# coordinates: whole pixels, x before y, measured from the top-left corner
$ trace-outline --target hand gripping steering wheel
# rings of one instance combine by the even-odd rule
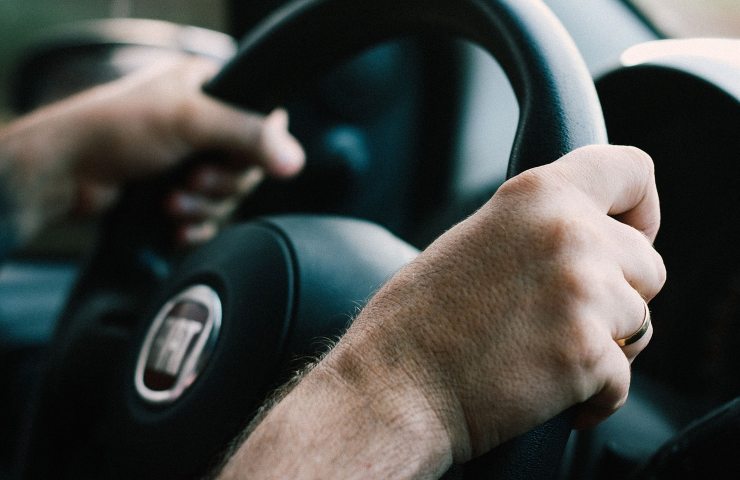
[[[134,195],[124,199],[103,237],[103,245],[85,271],[57,331],[30,438],[26,446],[25,477],[34,478],[194,478],[208,470],[231,439],[237,435],[270,390],[286,378],[294,358],[315,353],[321,345],[314,340],[341,334],[358,304],[364,302],[380,284],[415,254],[414,250],[379,227],[358,220],[302,216],[272,217],[234,226],[184,260],[164,282],[154,281],[156,262],[143,269],[133,264],[147,256],[151,246],[141,239],[120,234],[143,223]],[[351,55],[382,41],[417,33],[441,33],[470,40],[490,52],[506,71],[520,105],[519,125],[508,168],[509,176],[552,161],[580,146],[607,142],[606,131],[594,84],[571,38],[540,0],[296,0],[272,15],[245,37],[235,58],[204,88],[209,94],[239,106],[265,112],[300,93],[301,87]],[[464,478],[546,478],[554,476],[570,427],[564,415],[465,466]]]

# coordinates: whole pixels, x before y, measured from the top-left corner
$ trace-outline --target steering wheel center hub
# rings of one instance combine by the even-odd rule
[[[175,296],[162,307],[149,328],[141,349],[138,355],[134,381],[137,393],[146,402],[154,404],[166,404],[174,402],[193,384],[207,362],[216,344],[222,320],[222,310],[220,298],[214,290],[205,284],[190,286]]]

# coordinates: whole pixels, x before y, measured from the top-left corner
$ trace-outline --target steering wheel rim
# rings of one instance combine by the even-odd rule
[[[415,33],[442,33],[467,39],[484,48],[500,63],[511,83],[520,108],[519,122],[507,170],[507,179],[533,167],[549,163],[580,146],[608,143],[602,111],[594,85],[587,68],[570,36],[551,11],[543,3],[534,1],[448,0],[426,0],[358,2],[344,2],[340,0],[299,0],[278,11],[251,32],[241,41],[238,53],[203,90],[227,102],[266,113],[301,91],[295,85],[308,84],[318,75],[364,49],[380,42]],[[569,434],[573,411],[568,411],[476,460],[467,467],[468,478],[552,478],[555,474]],[[306,44],[315,51],[332,53],[325,55],[306,55]]]
[[[422,0],[359,2],[336,0],[298,0],[275,13],[249,33],[240,43],[239,52],[204,89],[209,93],[230,103],[265,113],[301,91],[300,87],[350,56],[374,44],[409,34],[442,33],[467,39],[486,49],[501,65],[510,81],[520,107],[520,118],[507,173],[508,178],[530,168],[549,163],[579,146],[608,143],[602,111],[591,76],[572,39],[553,13],[541,2],[530,0],[519,1],[483,0]],[[309,49],[330,54],[306,55]]]
[[[529,168],[548,163],[577,147],[608,141],[597,95],[588,70],[568,34],[545,5],[536,0],[422,0],[359,2],[340,0],[298,0],[278,11],[245,37],[237,55],[203,90],[232,104],[265,112],[300,93],[300,87],[349,56],[378,42],[413,33],[444,33],[469,39],[485,48],[500,62],[510,80],[520,106],[520,119],[507,174],[510,177]],[[478,478],[499,473],[497,478],[528,478],[553,476],[553,462],[560,458],[546,455],[553,440],[564,445],[569,429],[567,419],[561,418],[532,434],[512,442],[472,470]],[[85,305],[85,276],[60,326],[59,343],[69,336],[69,331],[79,327],[79,304]],[[142,294],[147,282],[136,284],[142,268],[129,267],[122,285],[129,293]],[[96,278],[115,268],[106,260],[92,262],[89,272]],[[117,249],[132,249],[131,244],[117,245],[102,256],[115,258]],[[62,346],[57,358],[65,358],[74,348]],[[148,251],[136,244],[136,254]],[[315,55],[305,54],[309,45]],[[130,202],[126,206],[122,211],[131,212]],[[40,408],[54,408],[48,402]],[[150,267],[144,274],[153,276]],[[117,224],[116,215],[109,222]]]

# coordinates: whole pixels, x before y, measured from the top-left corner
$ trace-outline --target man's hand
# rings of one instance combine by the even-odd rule
[[[194,170],[183,185],[176,186],[163,209],[181,223],[179,234],[181,242],[186,244],[202,242],[215,232],[215,223],[229,213],[237,202],[262,178],[263,172],[276,177],[291,177],[303,167],[304,155],[301,145],[287,132],[288,117],[284,111],[278,109],[265,118],[226,105],[204,94],[200,88],[217,71],[217,65],[202,59],[183,57],[92,89],[36,111],[6,126],[0,133],[0,169],[6,193],[12,200],[17,212],[22,236],[27,237],[45,224],[75,208],[90,212],[100,211],[116,196],[118,187],[125,182],[160,173],[198,152],[216,152],[219,160],[204,164]]]
[[[393,278],[370,302],[338,344],[265,418],[225,468],[224,478],[425,478],[443,473],[452,462],[465,462],[530,429],[571,406],[579,405],[578,427],[591,426],[617,410],[626,400],[630,379],[630,363],[649,342],[652,330],[635,343],[620,349],[615,340],[630,336],[643,323],[645,305],[662,287],[666,274],[662,259],[651,246],[661,221],[652,163],[647,155],[631,147],[594,146],[580,149],[549,165],[531,170],[508,181],[477,213],[448,231]]]

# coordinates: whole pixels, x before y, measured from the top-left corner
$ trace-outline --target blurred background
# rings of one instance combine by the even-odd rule
[[[25,46],[52,32],[57,27],[80,20],[123,17],[160,19],[182,24],[198,26],[223,31],[231,30],[226,23],[227,13],[225,0],[73,0],[69,1],[47,0],[0,0],[0,80],[0,115],[6,119],[10,115],[8,107],[8,75]]]
[[[740,1],[736,0],[631,0],[632,4],[646,15],[654,23],[656,27],[668,36],[683,37],[740,37]]]
[[[30,42],[38,40],[39,36],[59,25],[86,19],[130,17],[160,19],[183,24],[199,26],[235,34],[240,30],[240,26],[230,24],[227,20],[231,9],[250,9],[253,2],[230,2],[226,0],[74,0],[70,1],[48,0],[0,0],[0,93],[0,119],[9,117],[7,92],[8,74],[21,51]],[[740,0],[627,0],[633,7],[649,18],[657,30],[669,37],[714,36],[727,36],[740,37]],[[269,2],[258,2],[260,6],[252,10],[265,10]],[[585,2],[589,0],[573,0],[573,3]]]

